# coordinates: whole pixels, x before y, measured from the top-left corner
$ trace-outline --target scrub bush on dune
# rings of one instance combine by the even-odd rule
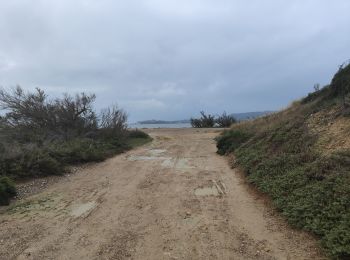
[[[237,120],[231,115],[226,114],[226,112],[223,112],[223,114],[218,116],[214,116],[210,114],[206,114],[204,113],[206,112],[202,111],[200,112],[201,116],[200,118],[191,118],[190,122],[192,127],[195,128],[205,128],[220,127],[224,128],[229,127],[233,124],[237,122]]]
[[[150,138],[150,136],[146,133],[142,131],[138,130],[131,130],[128,132],[128,136],[132,138]]]
[[[33,92],[25,92],[20,86],[8,91],[0,88],[0,108],[4,110],[4,115],[0,117],[0,177],[2,181],[0,185],[0,204],[7,204],[10,197],[15,195],[14,185],[9,177],[16,180],[26,178],[62,174],[68,165],[93,161],[96,162],[101,161],[113,155],[131,148],[129,143],[134,137],[127,132],[127,115],[123,110],[113,106],[103,110],[98,115],[92,107],[96,96],[83,93],[72,96],[65,93],[62,98],[50,99],[43,90],[39,89]],[[149,137],[140,130],[137,135],[138,139]]]
[[[237,122],[237,120],[231,115],[227,115],[225,111],[223,114],[217,117],[215,121],[219,128],[220,127],[224,127],[222,128],[229,127],[233,124]]]
[[[218,149],[217,153],[222,155],[228,153],[232,152],[241,145],[249,139],[250,135],[245,132],[237,130],[225,130],[221,135],[216,138],[217,145],[217,149]]]
[[[199,119],[192,118],[190,119],[191,125],[192,127],[197,128],[209,128],[214,127],[215,123],[215,117],[212,115],[208,114],[208,115],[203,111],[200,112],[201,116]]]
[[[0,205],[5,205],[9,204],[10,199],[16,195],[16,190],[14,184],[8,177],[4,176],[2,177],[0,177]]]

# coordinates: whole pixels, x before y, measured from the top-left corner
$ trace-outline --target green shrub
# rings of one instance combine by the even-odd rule
[[[223,154],[232,152],[237,148],[243,143],[247,141],[251,135],[244,132],[237,130],[226,130],[220,136],[216,138],[218,151],[216,152],[219,154],[223,155]]]
[[[137,129],[135,130],[129,130],[128,133],[127,137],[128,136],[130,138],[150,138],[150,136],[146,133]]]
[[[225,128],[225,127],[229,127],[233,124],[237,122],[237,120],[231,115],[227,115],[225,111],[224,113],[216,118],[215,121],[218,126],[218,127],[222,127]]]
[[[212,115],[208,114],[208,115],[203,111],[201,111],[200,114],[201,114],[201,118],[197,119],[193,118],[190,119],[191,125],[192,127],[197,128],[210,128],[214,127],[216,122],[215,121],[215,117]]]
[[[50,149],[50,155],[58,161],[64,164],[68,164],[81,163],[90,161],[94,161],[101,158],[100,152],[97,152],[95,148],[96,144],[92,140],[84,139],[75,139],[67,142],[61,143],[63,144],[58,143],[54,144]]]
[[[13,177],[15,179],[63,174],[66,165],[90,162],[99,162],[113,155],[124,151],[130,148],[129,144],[127,143],[128,139],[123,140],[123,141],[118,138],[98,140],[83,138],[78,138],[63,142],[54,142],[42,147],[23,147],[19,146],[16,153],[12,155],[0,154],[0,175],[5,175]]]
[[[343,97],[350,93],[350,63],[345,63],[340,66],[338,71],[334,76],[331,83],[332,88],[331,88],[333,96],[339,96]]]
[[[55,159],[63,164],[72,164],[88,162],[97,162],[102,161],[112,155],[123,151],[128,147],[118,139],[102,140],[98,141],[90,139],[75,139],[61,144],[57,143],[53,145],[50,149],[50,155]]]
[[[8,177],[2,176],[4,177],[0,177],[0,205],[8,205],[11,198],[15,196],[16,195],[16,191],[14,183]]]
[[[46,151],[40,150],[36,150],[32,151],[26,151],[23,156],[21,161],[22,169],[26,177],[35,176],[40,176],[57,175],[62,173],[63,169],[61,164],[55,159],[50,156]]]

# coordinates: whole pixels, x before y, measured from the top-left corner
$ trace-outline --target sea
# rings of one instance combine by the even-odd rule
[[[158,128],[191,128],[191,124],[189,123],[184,123],[166,124],[149,124],[131,123],[133,124],[128,124],[128,127],[132,129],[138,129],[153,128],[151,129]]]

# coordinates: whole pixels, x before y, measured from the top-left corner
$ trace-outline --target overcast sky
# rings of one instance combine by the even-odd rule
[[[27,89],[39,87],[56,96],[64,92],[93,92],[97,94],[97,108],[117,103],[128,112],[131,122],[144,119],[182,119],[197,115],[201,109],[211,113],[228,112],[242,112],[280,109],[312,90],[315,83],[328,84],[338,65],[350,58],[350,0],[249,0],[31,0],[0,0],[0,86],[9,87],[18,84]]]

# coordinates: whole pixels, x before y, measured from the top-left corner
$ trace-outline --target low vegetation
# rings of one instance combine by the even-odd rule
[[[2,176],[1,178],[0,176],[0,205],[5,205],[9,203],[11,197],[16,195],[16,191],[15,186],[12,180],[11,180],[7,177]]]
[[[191,125],[192,127],[197,128],[211,128],[216,126],[217,127],[223,127],[221,128],[229,127],[233,124],[236,123],[236,119],[231,115],[227,115],[225,111],[223,114],[216,117],[210,114],[206,115],[204,111],[200,111],[201,117],[196,119],[197,118],[192,118],[190,119]]]
[[[18,87],[10,91],[0,90],[0,106],[5,113],[0,119],[0,205],[9,204],[9,199],[16,194],[15,188],[12,180],[16,180],[51,175],[56,175],[64,173],[68,165],[89,162],[96,162],[101,161],[113,155],[149,141],[150,137],[144,132],[137,130],[127,130],[127,116],[125,112],[115,106],[103,110],[98,115],[93,108],[94,95],[88,95],[84,93],[73,96],[66,94],[61,98],[49,99],[43,90],[38,89],[34,92],[28,93]]]
[[[218,116],[215,120],[215,124],[216,123],[218,127],[224,128],[229,127],[237,121],[232,115],[227,115],[225,111],[223,114]]]
[[[253,120],[236,124],[231,129],[224,132],[217,138],[218,154],[225,154],[234,153],[235,157],[234,165],[239,165],[245,170],[248,180],[255,185],[262,191],[270,195],[275,205],[288,220],[295,226],[309,231],[320,237],[321,242],[329,255],[336,259],[350,259],[350,129],[349,108],[347,101],[350,94],[350,65],[340,67],[330,84],[321,89],[316,89],[305,98],[293,104],[286,110]]]

